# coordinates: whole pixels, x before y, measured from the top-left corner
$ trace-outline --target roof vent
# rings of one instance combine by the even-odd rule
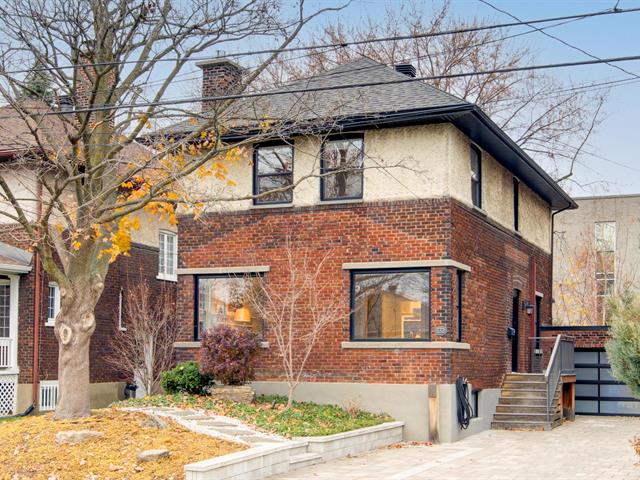
[[[396,71],[410,77],[416,77],[416,71],[415,67],[411,64],[398,64],[394,66],[394,67]]]

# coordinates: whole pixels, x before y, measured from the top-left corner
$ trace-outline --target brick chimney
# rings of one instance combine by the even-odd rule
[[[239,87],[242,79],[243,70],[237,63],[225,58],[215,58],[215,59],[200,61],[195,64],[202,69],[202,97],[211,97],[220,96],[232,93]],[[202,111],[205,112],[213,109],[216,102],[208,100],[202,100]]]

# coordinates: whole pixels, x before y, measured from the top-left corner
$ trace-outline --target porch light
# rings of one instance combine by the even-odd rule
[[[533,313],[534,308],[533,304],[532,304],[528,302],[523,302],[524,305],[523,306],[527,315],[532,315]]]

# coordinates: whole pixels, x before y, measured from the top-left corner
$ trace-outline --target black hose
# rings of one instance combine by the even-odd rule
[[[456,380],[457,406],[457,419],[461,429],[465,430],[468,428],[471,419],[473,415],[473,411],[468,398],[468,385],[460,375]]]

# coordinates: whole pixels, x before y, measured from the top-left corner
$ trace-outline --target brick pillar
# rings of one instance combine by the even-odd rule
[[[239,65],[225,58],[218,58],[207,60],[196,63],[197,66],[202,69],[202,97],[208,97],[221,96],[236,91],[239,86],[242,79],[243,70]],[[202,100],[202,112],[213,110],[217,102],[208,100]]]

